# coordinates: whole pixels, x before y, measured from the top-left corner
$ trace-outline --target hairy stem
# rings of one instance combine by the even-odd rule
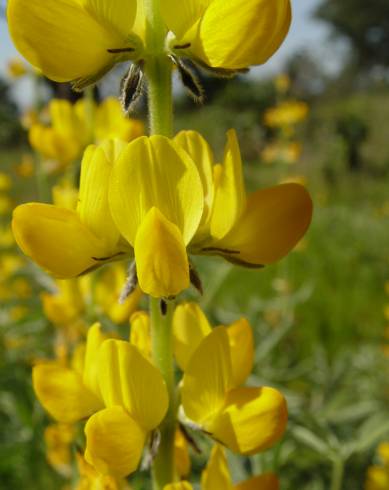
[[[159,368],[165,381],[169,396],[169,407],[165,418],[160,428],[161,434],[161,443],[156,457],[153,463],[153,490],[162,490],[166,484],[173,482],[175,478],[174,457],[174,441],[176,426],[176,407],[173,350],[172,323],[173,305],[169,304],[166,311],[162,311],[160,299],[150,298],[152,352],[154,364]],[[145,73],[148,85],[148,102],[150,133],[171,137],[173,132],[172,76],[172,64],[165,51],[166,28],[161,15],[160,0],[144,0],[144,11],[146,22],[146,44]]]
[[[150,298],[151,325],[152,337],[152,350],[154,363],[160,370],[165,381],[167,387],[169,398],[169,407],[165,418],[160,428],[161,432],[161,443],[156,457],[153,464],[153,486],[154,490],[162,490],[166,484],[173,482],[175,477],[174,458],[174,441],[176,426],[176,408],[173,354],[172,317],[174,306],[173,304],[168,304],[166,313],[161,311],[160,299]]]

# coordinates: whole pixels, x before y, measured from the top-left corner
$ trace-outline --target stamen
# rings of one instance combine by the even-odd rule
[[[93,260],[101,262],[113,259],[114,258],[123,255],[125,255],[124,252],[119,252],[111,256],[107,257],[91,257]]]
[[[160,304],[160,309],[162,316],[166,316],[167,312],[167,302],[163,299],[161,299]]]
[[[230,254],[239,254],[239,251],[236,250],[226,249],[215,247],[207,247],[202,249],[203,252],[214,252]]]
[[[125,53],[130,52],[134,52],[135,50],[134,48],[128,47],[126,48],[113,48],[107,49],[107,52],[113,54]]]
[[[132,111],[138,101],[141,97],[143,93],[144,85],[144,78],[142,68],[143,62],[132,64],[128,72],[122,80],[121,85],[121,94],[120,99],[123,109],[126,114]]]
[[[128,271],[126,282],[121,292],[118,300],[119,304],[124,304],[125,300],[133,293],[136,288],[138,284],[138,280],[135,261],[133,261],[130,265]]]
[[[190,47],[191,45],[190,41],[189,43],[185,43],[187,44],[173,46],[174,49],[186,49]]]

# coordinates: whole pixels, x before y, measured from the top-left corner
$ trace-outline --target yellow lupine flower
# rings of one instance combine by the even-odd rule
[[[190,358],[184,372],[181,391],[183,408],[186,416],[212,437],[236,453],[248,455],[267,449],[277,442],[285,431],[287,420],[287,411],[286,402],[281,393],[271,387],[246,387],[240,386],[251,369],[253,360],[253,344],[249,340],[240,345],[236,343],[231,345],[227,329],[223,327],[217,327],[209,335],[204,338]],[[250,337],[250,326],[242,324],[238,331],[240,338]],[[245,353],[249,354],[247,362]]]
[[[162,0],[162,15],[171,33],[169,41],[169,46],[175,54],[191,58],[209,67],[230,70],[237,70],[264,63],[272,56],[282,43],[289,29],[291,18],[291,8],[289,0],[234,0],[227,2],[223,0],[189,0],[185,2],[178,2],[174,0]]]
[[[148,314],[144,311],[137,311],[131,315],[130,322],[131,327],[130,330],[130,343],[138,348],[139,351],[143,354],[146,359],[151,360],[152,358],[151,331],[150,333],[150,319]]]
[[[12,182],[11,179],[9,175],[3,172],[0,172],[0,191],[5,192],[3,191],[8,191],[11,187],[12,186]]]
[[[265,112],[264,119],[265,124],[269,127],[274,128],[282,128],[290,126],[295,125],[305,120],[309,112],[309,108],[307,104],[303,102],[290,100],[281,103],[277,106],[269,109]]]
[[[120,324],[128,320],[130,316],[137,308],[143,294],[140,288],[136,287],[134,291],[125,299],[123,303],[119,303],[118,299],[122,289],[126,281],[126,269],[124,264],[120,263],[113,263],[108,267],[101,270],[97,277],[90,281],[89,277],[85,276],[80,279],[82,283],[88,282],[92,302],[98,312],[102,313],[108,316],[114,324]]]
[[[66,100],[58,99],[53,99],[48,106],[50,125],[45,125],[40,122],[33,123],[29,130],[29,138],[32,147],[46,158],[57,161],[65,165],[77,159],[89,143],[99,143],[107,139],[118,139],[128,142],[144,134],[144,125],[141,121],[126,117],[122,110],[119,100],[113,97],[108,97],[101,104],[97,104],[90,100],[82,99],[73,104]]]
[[[13,206],[13,202],[11,198],[8,195],[0,193],[0,216],[8,214],[11,210]]]
[[[179,367],[185,372],[192,356],[196,351],[200,344],[212,331],[211,327],[205,315],[197,303],[182,303],[176,307],[173,317],[174,353]],[[238,386],[244,383],[251,371],[253,363],[254,347],[253,337],[251,327],[245,318],[241,318],[228,326],[226,329],[232,363],[232,374],[234,384]]]
[[[76,87],[81,88],[97,80],[120,61],[147,59],[148,52],[144,52],[145,21],[141,2],[133,0],[122,0],[114,2],[107,0],[48,0],[43,3],[39,0],[9,0],[7,12],[11,35],[17,48],[28,61],[50,78],[59,82],[73,81]],[[234,71],[263,63],[277,50],[287,34],[291,19],[291,9],[289,0],[233,0],[227,3],[223,0],[189,0],[184,3],[173,0],[162,0],[161,13],[166,25],[167,54],[189,58],[211,68]]]
[[[389,471],[389,442],[384,442],[380,443],[377,449],[377,452],[382,462],[388,469]]]
[[[124,141],[129,142],[143,135],[145,131],[144,125],[142,121],[128,117],[124,114],[119,100],[115,97],[108,97],[100,104],[95,108],[94,133],[95,142],[103,141],[105,139],[117,138]]]
[[[25,254],[30,257],[42,267],[58,278],[66,279],[78,276],[103,264],[118,257],[122,257],[131,252],[129,246],[122,243],[121,237],[112,219],[108,206],[108,181],[113,163],[125,143],[118,141],[108,141],[99,146],[90,146],[85,153],[82,164],[79,199],[77,211],[47,204],[31,203],[18,206],[14,211],[12,226],[16,241]]]
[[[50,103],[48,108],[50,117],[51,125],[47,126],[39,122],[33,123],[29,130],[29,140],[32,147],[46,159],[58,161],[60,164],[65,165],[77,159],[81,154],[88,142],[87,135],[83,122],[78,116],[70,102],[66,100],[57,99],[53,99]]]
[[[53,418],[60,422],[70,424],[89,416],[104,407],[96,378],[98,358],[98,349],[106,337],[101,332],[100,324],[96,324],[88,330],[87,343],[83,362],[76,361],[72,367],[66,367],[55,361],[40,363],[33,368],[33,385],[37,398]]]
[[[142,41],[131,31],[135,20],[137,3],[133,0],[112,1],[104,0],[51,0],[44,2],[37,0],[10,0],[7,5],[7,15],[11,36],[17,48],[32,65],[40,70],[48,77],[58,82],[75,81],[80,88],[95,81],[112,68],[116,63],[131,59],[138,59],[142,52]]]
[[[190,458],[189,453],[188,443],[181,430],[177,429],[175,434],[174,447],[174,462],[177,475],[181,478],[185,477],[190,474],[191,468],[191,462]]]
[[[162,136],[143,137],[131,142],[121,154],[112,171],[109,196],[111,213],[119,230],[134,249],[140,286],[144,292],[156,297],[176,295],[189,285],[189,264],[186,251],[197,254],[221,255],[229,261],[251,267],[258,267],[277,261],[289,252],[304,234],[310,223],[312,211],[312,202],[306,190],[297,184],[287,184],[259,191],[247,196],[244,187],[240,154],[235,132],[229,131],[223,165],[215,164],[208,143],[195,131],[180,132],[173,141]]]
[[[65,208],[71,210],[76,210],[78,201],[78,190],[73,185],[68,182],[64,182],[60,184],[53,186],[52,191],[52,196],[54,205],[58,207]]]
[[[179,482],[169,484],[164,486],[163,490],[193,490],[193,488],[191,484],[187,481],[184,480]]]
[[[286,144],[274,143],[267,145],[261,153],[261,157],[264,162],[269,164],[275,162],[280,161],[287,164],[293,164],[297,162],[301,156],[302,151],[302,147],[300,143],[295,141]]]
[[[81,454],[77,453],[76,455],[79,474],[79,479],[75,488],[75,490],[130,490],[130,487],[124,479],[119,479],[109,475],[102,475],[95,470],[93,466],[86,462],[85,458]]]
[[[21,158],[21,161],[16,165],[15,166],[15,171],[17,175],[23,178],[28,178],[34,175],[35,167],[35,161],[32,155],[28,154],[23,154]]]
[[[291,80],[289,76],[290,75],[280,73],[275,79],[274,82],[277,92],[281,94],[285,94],[290,88],[291,84]]]
[[[97,373],[100,390],[106,408],[93,415],[88,421],[85,428],[87,443],[85,456],[87,461],[95,467],[101,474],[110,474],[118,478],[123,477],[135,471],[138,466],[146,440],[150,432],[160,424],[164,417],[168,407],[168,396],[165,384],[159,371],[140,353],[136,347],[127,342],[115,340],[107,340],[102,345]]]
[[[201,490],[279,490],[279,483],[277,478],[274,474],[270,473],[254,477],[238,484],[233,484],[228,465],[224,449],[219,445],[215,445],[212,449],[210,457],[207,466],[202,473],[201,480]],[[165,486],[163,490],[192,490],[190,483],[185,481],[177,483],[173,483]]]
[[[28,72],[27,68],[24,62],[21,60],[17,58],[13,58],[8,61],[7,66],[7,72],[10,78],[16,79],[25,76]]]
[[[113,218],[121,233],[134,249],[140,287],[144,292],[157,297],[175,295],[189,286],[189,264],[186,247],[194,235],[200,222],[203,209],[203,192],[200,177],[195,164],[187,153],[171,140],[162,136],[140,137],[130,143],[122,153],[114,166],[111,177],[109,196],[110,206]]]
[[[72,461],[71,444],[75,437],[75,430],[73,426],[68,424],[51,424],[45,429],[44,436],[46,447],[46,457],[51,466],[59,473],[65,477],[70,477],[72,474]]]
[[[192,157],[198,167],[203,183],[205,199],[205,209],[201,224],[191,244],[190,250],[194,253],[220,255],[232,262],[250,267],[259,267],[279,260],[289,252],[305,233],[310,223],[312,212],[312,203],[308,193],[302,186],[294,184],[281,185],[259,191],[246,195],[244,184],[240,151],[235,132],[230,129],[224,154],[223,164],[215,163],[212,153],[204,139],[195,131],[185,131],[178,134],[175,139]]]
[[[41,292],[41,298],[44,314],[53,324],[61,328],[65,328],[71,337],[78,337],[83,329],[84,325],[81,319],[85,309],[85,305],[81,293],[80,287],[76,279],[70,280],[60,280],[55,283],[58,289],[55,293]]]
[[[135,471],[138,466],[148,434],[160,424],[167,410],[168,398],[166,387],[160,372],[140,354],[136,347],[125,341],[107,339],[101,332],[99,324],[95,324],[88,332],[84,363],[75,363],[75,368],[64,367],[55,362],[48,362],[37,365],[33,370],[33,384],[36,395],[44,407],[53,417],[62,422],[71,423],[89,417],[85,430],[87,442],[85,456],[87,462],[93,465],[99,473],[121,478]]]
[[[309,225],[312,213],[312,202],[305,188],[296,184],[286,184],[258,191],[246,197],[239,148],[234,131],[229,131],[223,164],[215,164],[208,144],[197,132],[182,132],[173,140],[160,136],[138,138],[127,145],[121,142],[107,142],[98,147],[90,146],[83,157],[78,212],[42,204],[29,204],[20,206],[14,211],[13,228],[16,240],[23,251],[44,268],[60,278],[74,277],[95,268],[109,260],[122,258],[134,251],[140,288],[146,293],[156,297],[174,296],[189,286],[189,266],[188,253],[220,255],[232,262],[250,267],[259,267],[277,261],[289,252],[303,236]],[[129,242],[124,244],[120,234]]]
[[[386,468],[379,466],[370,466],[367,471],[367,478],[365,486],[365,490],[389,490],[389,472]]]
[[[8,223],[3,225],[0,224],[0,248],[8,248],[14,245],[14,239],[11,227]]]

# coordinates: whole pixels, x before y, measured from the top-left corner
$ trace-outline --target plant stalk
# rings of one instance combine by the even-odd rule
[[[172,62],[167,56],[165,49],[166,28],[162,19],[160,7],[160,0],[144,0],[144,9],[146,20],[146,46],[147,56],[145,62],[145,72],[148,84],[148,106],[150,130],[150,134],[157,134],[171,137],[173,132],[173,112],[172,89]]]
[[[332,470],[331,485],[330,489],[333,490],[341,490],[342,488],[343,481],[344,475],[344,461],[340,459],[338,459],[333,462]]]
[[[169,397],[169,407],[165,418],[160,427],[161,435],[161,440],[158,452],[153,462],[152,472],[153,490],[163,490],[164,486],[175,481],[174,452],[174,442],[176,426],[176,411],[175,384],[173,350],[172,318],[174,307],[173,303],[167,304],[167,311],[162,311],[160,299],[150,298],[151,333],[153,362],[159,369],[165,381]],[[167,32],[161,14],[160,0],[144,0],[144,11],[146,22],[146,54],[144,67],[148,85],[148,103],[150,134],[171,137],[173,133],[172,69],[172,62],[167,56],[165,50],[165,40]]]
[[[166,484],[173,482],[175,478],[174,455],[174,442],[176,426],[176,411],[175,382],[173,358],[173,350],[172,317],[174,309],[174,304],[168,304],[166,314],[162,314],[160,299],[150,298],[151,325],[152,343],[152,351],[154,363],[159,369],[165,381],[169,397],[169,407],[166,416],[160,428],[161,434],[161,441],[157,455],[153,463],[153,486],[154,490],[162,490]]]

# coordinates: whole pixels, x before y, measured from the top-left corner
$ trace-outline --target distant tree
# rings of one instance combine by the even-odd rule
[[[385,67],[389,67],[389,0],[322,0],[315,14],[316,17],[327,22],[332,25],[335,33],[344,38],[348,39],[353,50],[353,54],[355,61],[359,68],[368,69],[378,66]]]
[[[17,108],[16,104],[12,100],[9,91],[9,87],[5,81],[0,78],[0,147],[15,145],[22,140],[23,134],[19,121]]]
[[[285,72],[290,77],[292,84],[292,94],[299,98],[310,98],[319,94],[325,90],[328,80],[318,60],[307,50],[303,49],[293,54],[287,61],[285,68]]]
[[[365,121],[360,117],[355,114],[347,113],[338,118],[337,123],[337,131],[343,140],[345,144],[348,168],[352,171],[358,171],[362,169],[362,160],[361,151],[363,143],[365,142],[368,136],[368,127]]]

